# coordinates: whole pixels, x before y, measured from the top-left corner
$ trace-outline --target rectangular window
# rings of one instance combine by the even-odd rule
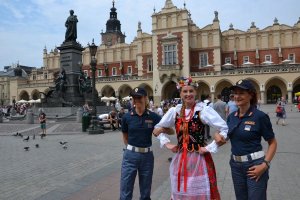
[[[132,66],[128,66],[127,70],[127,74],[130,75],[132,74]]]
[[[117,69],[118,68],[114,67],[112,69],[112,76],[116,76],[117,74]]]
[[[164,65],[172,65],[177,64],[177,48],[176,44],[170,44],[168,45],[164,45]]]
[[[225,65],[227,63],[231,64],[231,57],[226,57],[225,60]]]
[[[147,60],[147,66],[148,72],[152,72],[153,70],[153,62],[152,58],[148,57]]]
[[[288,57],[289,60],[291,60],[291,63],[295,63],[295,54],[289,54]]]
[[[271,62],[272,60],[272,59],[271,55],[265,55],[265,61],[267,61]]]
[[[47,73],[44,73],[44,79],[47,79]]]
[[[200,61],[199,66],[202,67],[206,67],[208,64],[208,53],[204,52],[206,53],[200,53],[200,59],[199,57]]]
[[[33,80],[36,80],[36,76],[37,75],[33,74]]]
[[[249,62],[249,56],[243,56],[243,64]]]
[[[103,76],[102,73],[102,69],[98,69],[98,77],[102,77]]]

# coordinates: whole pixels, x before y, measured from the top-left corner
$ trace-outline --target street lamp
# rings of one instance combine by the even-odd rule
[[[92,115],[95,116],[96,116],[97,111],[96,110],[96,101],[95,90],[96,92],[95,83],[95,74],[97,62],[97,60],[95,56],[97,51],[97,47],[94,42],[94,38],[91,45],[89,45],[89,49],[91,57],[91,62],[90,62],[92,73],[92,98],[93,108]]]

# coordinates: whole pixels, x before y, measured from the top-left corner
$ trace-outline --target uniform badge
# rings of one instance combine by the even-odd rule
[[[245,130],[246,131],[250,131],[251,130],[251,126],[249,125],[245,125],[244,131]]]
[[[243,124],[250,125],[255,125],[255,122],[253,121],[245,121],[245,123]]]
[[[145,124],[146,123],[148,128],[153,128],[153,120],[145,120]]]
[[[135,88],[135,92],[138,92],[138,88]]]

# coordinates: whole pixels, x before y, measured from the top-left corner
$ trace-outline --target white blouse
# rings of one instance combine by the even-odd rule
[[[200,111],[200,119],[203,123],[215,128],[216,128],[225,139],[227,138],[228,128],[227,124],[226,123],[213,108],[201,102],[195,105],[193,117],[196,111]],[[182,104],[179,104],[175,107],[173,107],[169,109],[167,113],[163,116],[159,123],[154,127],[156,128],[160,127],[169,128],[174,128],[175,126],[175,121],[176,113],[179,114],[181,110]],[[160,140],[160,144],[161,148],[167,143],[171,141],[170,140],[165,133],[161,133],[157,138]],[[216,153],[218,149],[218,145],[216,143],[214,139],[212,142],[205,147],[208,151],[212,153]],[[186,109],[185,112],[187,117],[191,109]]]

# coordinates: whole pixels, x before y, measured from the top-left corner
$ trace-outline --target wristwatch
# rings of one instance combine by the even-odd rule
[[[265,162],[267,166],[269,169],[271,164],[270,161],[264,160],[263,160],[264,164]]]

